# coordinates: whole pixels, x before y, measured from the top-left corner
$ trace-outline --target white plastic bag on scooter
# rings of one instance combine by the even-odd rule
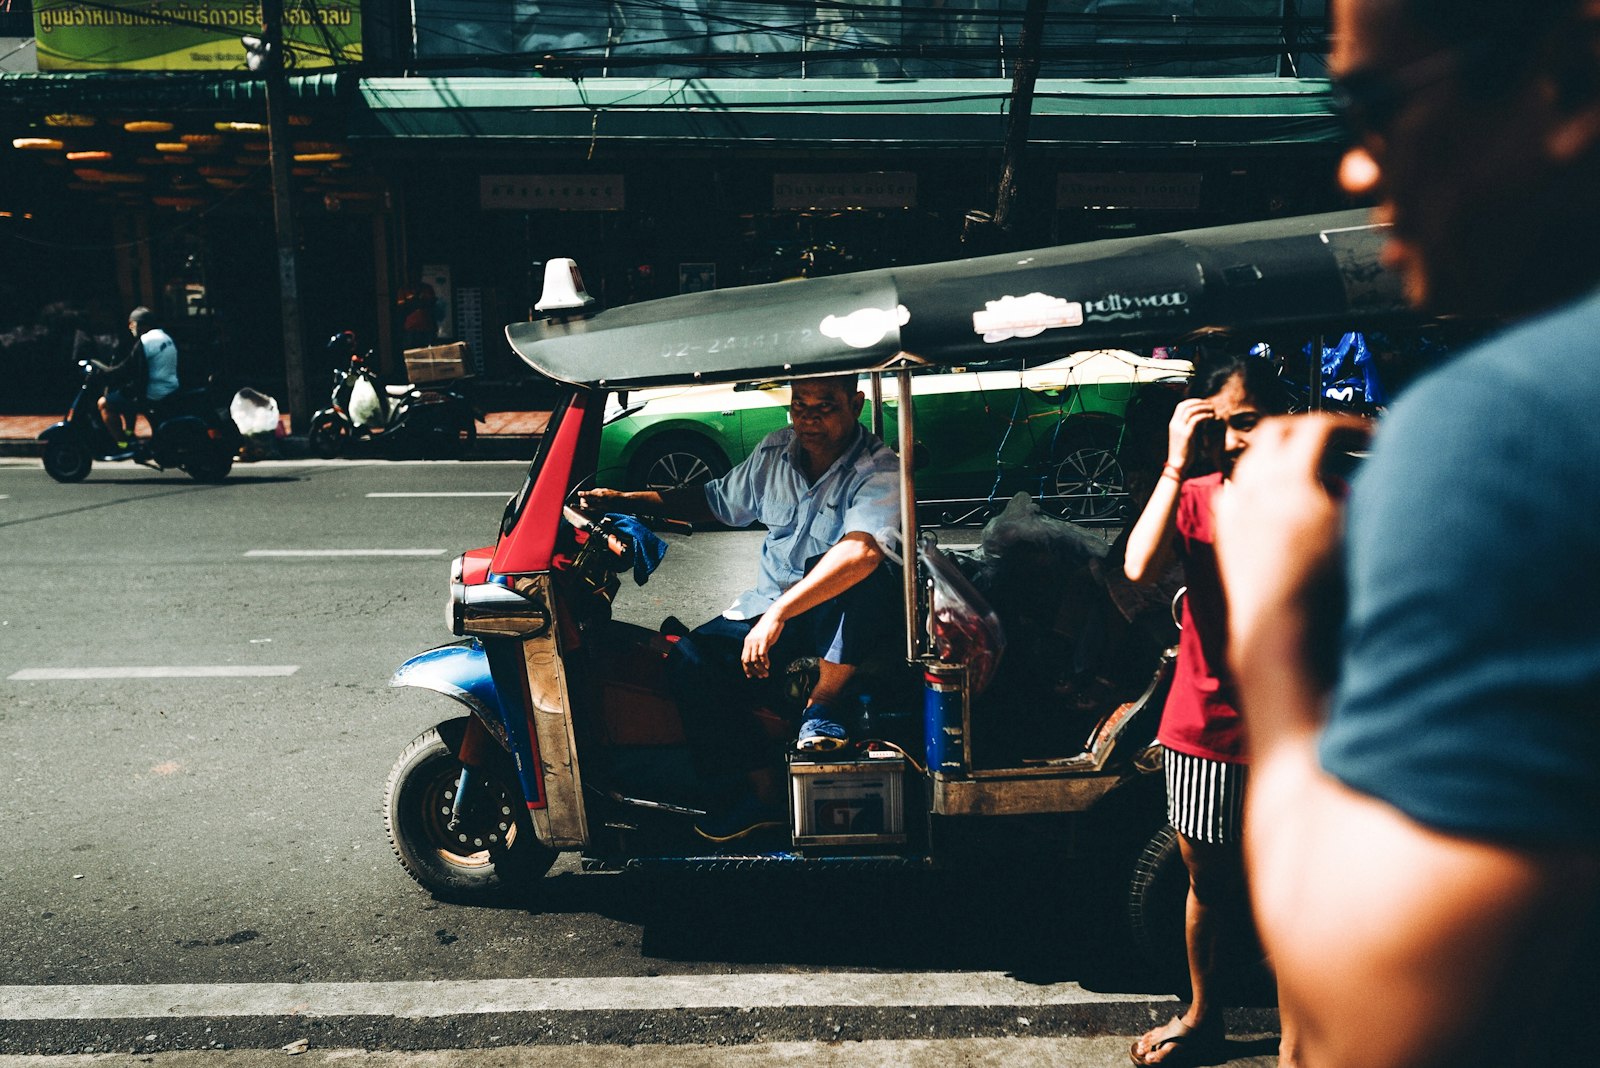
[[[356,427],[367,428],[381,425],[383,418],[383,409],[382,402],[371,379],[361,375],[353,385],[349,405],[349,412],[352,422]]]

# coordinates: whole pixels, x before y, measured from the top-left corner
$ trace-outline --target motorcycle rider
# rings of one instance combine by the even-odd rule
[[[154,405],[178,390],[178,348],[170,335],[156,324],[154,314],[148,307],[138,306],[129,313],[128,329],[133,339],[122,359],[108,367],[114,382],[97,403],[102,421],[119,445],[127,447],[136,433],[138,414],[144,412],[153,434],[155,425],[151,412]]]

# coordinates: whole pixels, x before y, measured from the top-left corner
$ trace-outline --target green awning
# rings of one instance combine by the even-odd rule
[[[627,142],[688,142],[706,145],[794,145],[942,147],[990,146],[1002,143],[1011,85],[1002,79],[880,81],[868,79],[598,79],[578,81],[517,77],[361,78],[357,92],[365,107],[352,116],[352,137]],[[1135,78],[1123,80],[1041,80],[1037,86],[1029,139],[1034,144],[1133,148],[1187,146],[1210,148],[1336,144],[1341,132],[1328,107],[1328,83],[1325,79],[1250,78]]]
[[[264,104],[265,82],[257,77],[181,73],[121,72],[27,72],[0,74],[0,107],[17,110],[109,110],[126,111],[154,107],[191,109],[196,107],[229,106],[241,103]],[[337,100],[340,76],[332,72],[287,78],[290,101],[299,104],[317,101],[332,102]]]

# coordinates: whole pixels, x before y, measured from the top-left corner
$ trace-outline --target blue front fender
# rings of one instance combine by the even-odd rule
[[[409,686],[427,689],[443,694],[466,705],[482,722],[503,748],[511,751],[505,711],[491,673],[487,655],[478,639],[470,639],[429,650],[409,659],[391,677],[390,686]]]

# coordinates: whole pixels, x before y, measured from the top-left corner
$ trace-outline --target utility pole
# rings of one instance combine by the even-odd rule
[[[1028,0],[1024,15],[1018,56],[1014,65],[1011,100],[994,224],[1000,231],[1009,234],[1013,225],[1011,217],[1027,146],[1033,99],[1039,67],[1047,0]]]
[[[964,224],[962,238],[978,254],[997,251],[1012,246],[1013,212],[1025,156],[1048,0],[1027,0],[1017,52],[1012,65],[1013,77],[996,207],[992,215],[983,211],[968,211]]]
[[[269,154],[273,201],[288,409],[293,429],[300,434],[308,430],[310,411],[306,386],[297,266],[297,237],[291,186],[292,148],[288,136],[285,103],[287,91],[283,29],[283,0],[262,0],[266,54],[266,106],[268,118]]]

